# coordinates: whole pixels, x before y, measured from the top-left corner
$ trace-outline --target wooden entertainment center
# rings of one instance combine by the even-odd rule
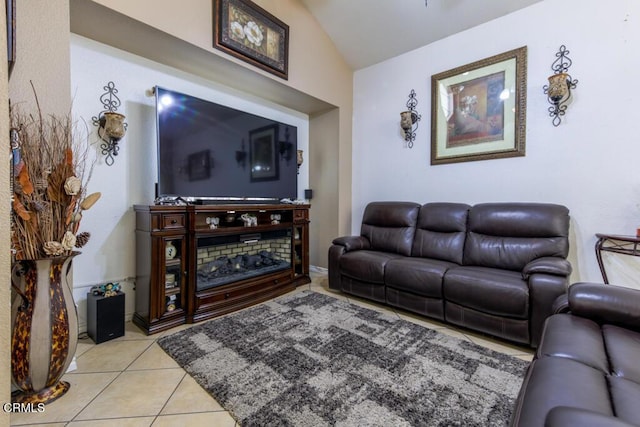
[[[184,323],[193,323],[231,312],[269,299],[292,290],[298,285],[309,283],[309,204],[230,204],[226,205],[135,205],[136,221],[136,307],[133,321],[150,335]]]

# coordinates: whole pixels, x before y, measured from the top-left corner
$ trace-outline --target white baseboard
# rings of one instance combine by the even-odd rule
[[[315,273],[324,274],[328,274],[328,270],[327,268],[311,265],[310,264],[309,270],[310,268],[310,272]]]

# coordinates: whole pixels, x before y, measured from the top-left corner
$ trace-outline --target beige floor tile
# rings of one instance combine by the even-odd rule
[[[163,409],[161,414],[164,415],[187,413],[208,412],[220,411],[224,410],[221,405],[190,376],[186,375]]]
[[[111,427],[115,426],[122,427],[147,427],[151,426],[156,417],[135,417],[133,418],[125,418],[101,420],[94,420],[74,421],[68,424],[67,427]]]
[[[145,351],[126,369],[129,370],[164,369],[169,368],[179,368],[179,365],[155,342]]]
[[[190,328],[198,324],[199,323],[194,323],[196,324],[183,324],[153,335],[152,337],[157,340],[158,339]]]
[[[317,276],[311,276],[311,283],[309,283],[313,286],[321,286],[325,288],[329,288],[329,283],[327,276],[319,276],[315,275]]]
[[[435,319],[431,319],[427,317],[416,314],[411,313],[401,310],[396,311],[401,319],[420,325],[427,328],[437,330],[449,327],[448,325]]]
[[[66,422],[71,420],[86,406],[104,389],[116,378],[119,373],[115,372],[109,373],[101,373],[79,374],[75,373],[64,375],[63,380],[71,383],[71,387],[67,393],[57,400],[45,406],[44,412],[40,413],[24,413],[20,414],[16,413],[11,415],[11,425],[20,425],[44,423]]]
[[[446,328],[441,328],[437,330],[437,332],[453,337],[466,341],[471,341],[468,337],[461,332],[455,329],[453,329],[449,327],[444,327]]]
[[[136,371],[125,371],[103,391],[79,414],[75,420],[82,420],[135,417],[149,416],[158,414],[185,375],[183,369],[164,369],[160,370]]]
[[[175,415],[167,415],[159,416],[152,425],[154,427],[174,427],[197,426],[233,427],[236,425],[235,420],[226,412],[208,412],[204,413]]]
[[[472,342],[495,351],[509,355],[527,354],[529,353],[533,354],[533,350],[524,346],[518,346],[518,345],[499,340],[495,338],[471,332],[463,332]]]
[[[145,339],[148,340],[155,340],[157,337],[157,335],[147,335],[146,332],[130,321],[125,323],[125,335],[114,340],[115,341],[143,340]]]
[[[100,372],[121,371],[125,369],[141,355],[154,342],[149,340],[123,341],[113,340],[97,345],[76,359],[78,368],[76,372],[80,373],[93,372]]]
[[[29,424],[23,426],[25,427],[64,427],[68,425],[66,422],[62,422],[64,423],[51,423],[33,424]],[[12,427],[15,424],[11,424]]]
[[[530,362],[533,360],[534,354],[532,353],[530,354],[518,354],[513,356],[517,358],[518,358],[525,361]]]
[[[91,339],[87,337],[88,338],[79,339],[78,342],[76,351],[75,356],[77,358],[79,357],[87,351],[91,349],[96,345]]]

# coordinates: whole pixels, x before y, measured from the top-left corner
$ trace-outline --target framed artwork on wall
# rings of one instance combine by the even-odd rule
[[[205,180],[210,178],[210,170],[212,166],[210,154],[210,150],[204,150],[194,153],[190,154],[188,157],[188,173],[189,181]]]
[[[526,108],[526,60],[527,50],[526,46],[443,72],[431,77],[432,103],[431,165],[441,164],[522,156],[525,154]]]
[[[249,0],[213,0],[213,46],[227,53],[284,79],[288,79],[288,63],[289,27],[277,18]]]
[[[250,132],[250,176],[251,182],[260,181],[269,181],[279,179],[279,162],[276,141],[278,137],[278,125],[270,125],[268,126],[256,129]]]

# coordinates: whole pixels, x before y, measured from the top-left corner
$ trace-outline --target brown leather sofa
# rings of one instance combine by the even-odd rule
[[[593,427],[640,426],[640,291],[627,288],[589,283],[577,283],[569,287],[567,308],[560,313],[552,315],[546,322],[540,344],[523,383],[511,421],[511,427]]]
[[[328,255],[329,285],[331,289],[359,296],[516,342],[536,347],[546,318],[551,315],[554,299],[566,292],[571,266],[566,259],[568,252],[569,211],[565,206],[540,203],[488,203],[471,206],[459,203],[428,203],[424,205],[407,202],[371,202],[364,211],[360,236],[347,236],[334,239]]]

